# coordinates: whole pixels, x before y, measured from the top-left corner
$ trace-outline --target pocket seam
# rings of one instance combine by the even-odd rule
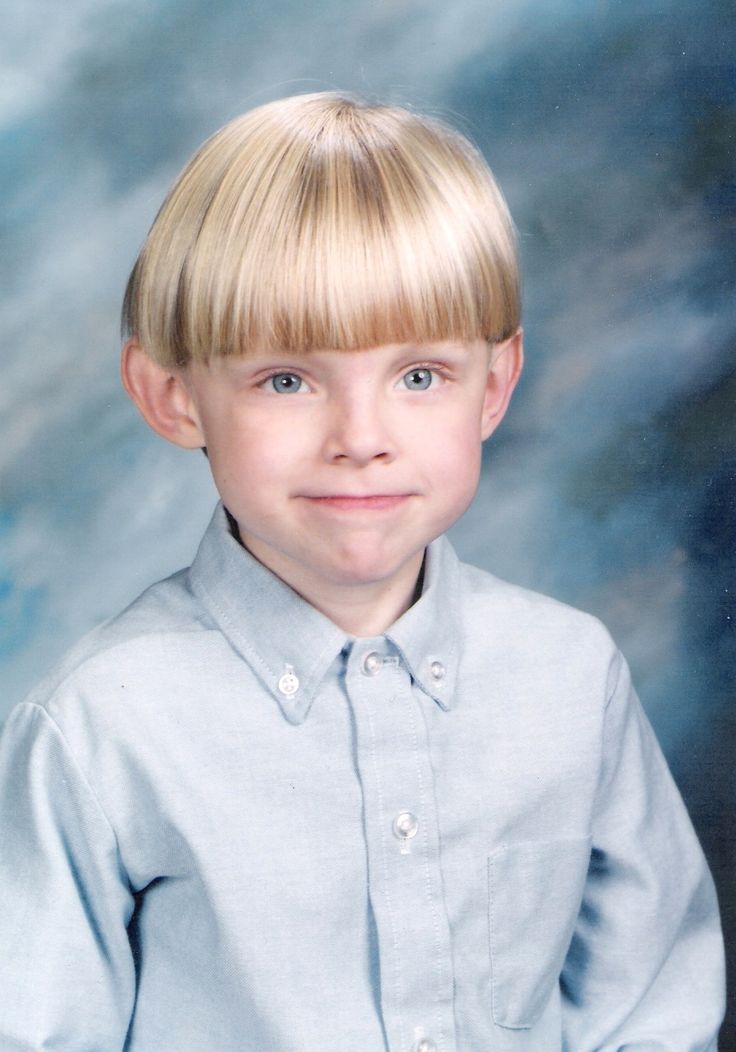
[[[500,1022],[501,1006],[498,1002],[498,954],[495,949],[497,941],[493,932],[498,932],[497,900],[499,896],[493,893],[494,883],[494,865],[497,856],[512,849],[531,848],[537,856],[543,858],[545,849],[566,844],[573,845],[587,845],[589,851],[592,844],[591,834],[582,836],[557,838],[550,840],[529,840],[502,844],[487,856],[488,941],[491,970],[491,1006],[494,1025],[503,1029],[515,1031],[533,1029],[545,1008],[530,1022]]]
[[[494,861],[493,854],[487,858],[488,866],[488,892],[487,896],[489,907],[487,912],[488,920],[488,940],[491,968],[491,990],[492,1012],[494,1024],[505,1029],[516,1030],[529,1030],[535,1024],[519,1023],[515,1024],[501,1023],[498,1018],[500,1013],[497,1009],[497,969],[496,964],[497,956],[494,950],[494,942],[493,933],[495,925],[496,896],[492,893],[493,885],[493,877],[492,879]]]

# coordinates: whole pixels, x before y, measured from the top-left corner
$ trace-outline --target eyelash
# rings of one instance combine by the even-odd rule
[[[258,386],[264,388],[269,384],[273,393],[296,393],[306,381],[297,373],[289,370],[276,370],[260,380]],[[435,386],[437,382],[447,379],[446,373],[435,364],[427,363],[417,363],[402,371],[400,383],[413,373],[426,372],[430,374],[431,380],[429,387],[425,388],[414,389],[420,391],[428,390]],[[274,385],[274,381],[279,377],[289,377],[297,381],[296,387],[291,391],[285,388],[278,392]],[[405,389],[410,390],[409,386],[405,384]]]

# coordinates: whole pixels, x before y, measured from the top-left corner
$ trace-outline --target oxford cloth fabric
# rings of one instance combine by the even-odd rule
[[[382,637],[349,638],[245,552],[232,535],[220,505],[191,568],[151,588],[124,613],[89,636],[7,721],[0,756],[0,1049],[161,1052],[364,1052],[634,1049],[677,1052],[713,1048],[723,999],[720,934],[712,883],[688,818],[632,689],[625,664],[602,627],[590,617],[461,564],[445,538],[428,548],[422,597]]]

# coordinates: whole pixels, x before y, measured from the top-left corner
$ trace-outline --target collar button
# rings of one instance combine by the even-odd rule
[[[446,667],[439,661],[436,660],[431,662],[430,667],[430,672],[434,681],[437,683],[441,682],[444,678],[446,674]]]
[[[376,652],[370,652],[363,657],[362,666],[362,671],[367,676],[376,676],[381,670],[384,663],[382,656]]]
[[[285,670],[278,680],[277,686],[280,693],[286,697],[291,697],[298,691],[300,683],[298,678],[295,673],[292,666],[287,665]]]

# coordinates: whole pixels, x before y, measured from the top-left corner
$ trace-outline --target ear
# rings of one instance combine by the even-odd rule
[[[145,351],[136,338],[132,338],[123,346],[121,364],[121,375],[124,388],[150,427],[161,436],[173,443],[185,448],[200,448],[206,445],[198,415],[181,371],[167,369],[156,363]]]
[[[499,425],[505,414],[515,387],[521,374],[523,363],[523,332],[520,328],[509,339],[490,347],[488,370],[481,422],[481,436],[483,440],[487,439]]]

